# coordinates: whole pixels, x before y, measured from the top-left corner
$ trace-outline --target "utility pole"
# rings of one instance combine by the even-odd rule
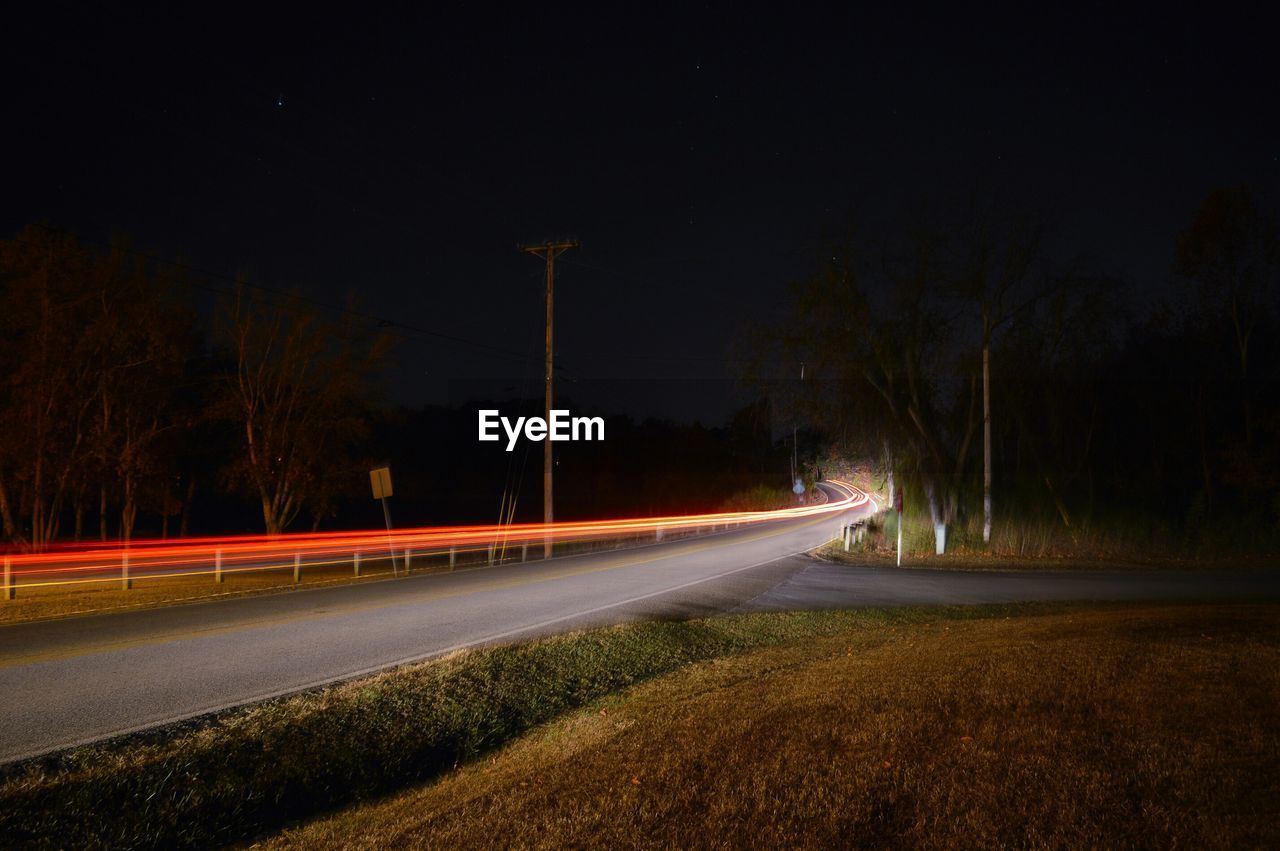
[[[983,506],[984,510],[983,533],[984,544],[990,544],[992,529],[992,457],[990,401],[990,342],[992,330],[988,314],[984,307],[983,319],[982,375],[983,385],[983,437],[984,447],[983,470]]]
[[[549,242],[539,245],[521,246],[521,252],[544,257],[546,270],[545,380],[545,403],[544,408],[545,420],[550,424],[553,399],[553,305],[554,263],[555,257],[579,245],[575,239],[557,242]],[[544,471],[543,482],[544,524],[550,525],[553,521],[553,456],[552,443],[549,437],[544,442]],[[552,556],[553,542],[548,528],[544,538],[544,559]]]
[[[798,457],[798,426],[793,422],[793,470],[797,475],[799,474]],[[805,363],[801,361],[800,370],[800,381],[803,383],[805,376]]]
[[[793,487],[802,487],[800,481],[800,472],[798,464],[798,424],[793,419],[793,445],[792,462],[791,466]],[[800,379],[802,383],[805,376],[805,363],[801,361],[800,370]],[[803,489],[796,494],[803,499]]]

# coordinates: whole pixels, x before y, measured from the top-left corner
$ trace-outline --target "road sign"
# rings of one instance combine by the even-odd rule
[[[390,467],[380,467],[370,471],[371,482],[374,499],[385,499],[392,496],[392,484],[390,471]]]
[[[801,479],[795,478],[792,490],[797,495],[803,495],[806,489]]]

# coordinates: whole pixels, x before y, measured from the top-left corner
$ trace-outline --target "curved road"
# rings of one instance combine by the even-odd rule
[[[840,524],[866,507],[836,514],[776,521],[695,538],[613,552],[348,585],[0,627],[0,762],[12,761],[285,694],[478,645],[644,618],[701,616],[731,610],[1065,599],[1132,599],[1276,595],[1273,577],[1176,574],[978,573],[837,567],[801,555],[835,535]]]

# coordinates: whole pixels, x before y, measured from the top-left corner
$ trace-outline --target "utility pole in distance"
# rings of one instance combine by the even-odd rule
[[[555,257],[570,249],[578,247],[576,239],[556,242],[547,242],[540,245],[521,246],[520,250],[528,254],[544,257],[546,270],[545,380],[545,399],[544,412],[546,421],[550,423],[553,398],[553,307],[554,263]],[[544,475],[543,480],[544,524],[550,525],[554,519],[553,502],[553,457],[552,442],[548,437],[544,442]],[[552,556],[553,544],[549,530],[544,537],[544,559]]]

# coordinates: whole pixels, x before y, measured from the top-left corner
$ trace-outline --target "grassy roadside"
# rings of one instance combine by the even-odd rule
[[[440,787],[483,768],[457,768],[554,719],[584,724],[572,711],[587,705],[594,720],[598,701],[667,672],[694,678],[692,692],[663,692],[668,677],[642,692],[650,738],[630,742],[622,793],[636,772],[669,772],[670,794],[683,799],[705,779],[681,777],[678,744],[697,730],[683,725],[723,672],[736,684],[715,712],[725,713],[721,754],[703,748],[705,768],[724,762],[750,775],[755,760],[804,768],[808,760],[788,761],[764,727],[791,728],[807,715],[820,719],[837,752],[849,731],[882,744],[908,734],[886,759],[896,765],[924,732],[884,726],[878,718],[901,698],[891,688],[902,687],[930,712],[979,732],[999,741],[1003,733],[964,703],[991,691],[1014,716],[1025,712],[1031,690],[1074,680],[1084,687],[1052,699],[1076,706],[1076,723],[1104,717],[1116,668],[1088,669],[1100,646],[1124,639],[1120,631],[1097,646],[1084,644],[1064,662],[1036,647],[1051,636],[1027,633],[1007,642],[1004,663],[992,664],[981,638],[978,624],[998,633],[1002,624],[1043,624],[1075,618],[1128,618],[1128,608],[1018,606],[880,610],[742,616],[676,623],[644,623],[460,655],[226,715],[211,723],[113,745],[90,747],[8,770],[0,786],[0,833],[10,845],[149,847],[208,846],[241,841],[342,806],[364,804],[447,773]],[[1166,621],[1124,627],[1144,639],[1114,663],[1125,667],[1150,644],[1197,645],[1182,656],[1177,693],[1215,697],[1203,687],[1182,687],[1207,671],[1230,701],[1213,700],[1213,715],[1197,704],[1184,721],[1255,781],[1260,751],[1275,776],[1275,728],[1246,729],[1248,750],[1221,738],[1225,720],[1276,719],[1276,608],[1168,608],[1152,610]],[[788,713],[786,697],[806,694],[786,673],[813,664],[853,664],[870,677],[853,688],[868,701],[853,715],[839,689],[824,706],[811,695]],[[358,809],[287,836],[294,841],[383,845],[396,830],[380,821],[378,806],[394,806],[394,797],[370,810],[372,834],[343,833],[334,825],[371,824]],[[535,759],[525,777],[483,800],[527,798],[531,826],[559,818],[555,807],[535,796],[546,777]],[[618,816],[589,802],[618,792],[613,773],[603,788],[590,787],[584,816],[539,840],[534,833],[511,833],[511,843],[585,842],[568,827]],[[440,833],[444,845],[491,842],[506,810],[498,806],[473,833]],[[749,781],[750,798],[711,807],[720,814],[772,795],[767,777]],[[1044,673],[1015,697],[996,686],[1020,669],[1040,670]],[[1160,667],[1141,682],[1163,706],[1170,688],[1156,688]],[[815,676],[837,683],[839,670],[814,668]],[[1089,628],[1068,627],[1066,641],[1088,636]],[[1199,644],[1196,637],[1207,628],[1218,641]],[[1169,747],[1187,747],[1185,727]],[[554,733],[572,752],[582,743]],[[548,763],[549,770],[575,772],[573,765]],[[936,688],[940,675],[956,694]],[[1129,690],[1130,704],[1145,692]]]
[[[568,847],[840,847],[1276,847],[1280,833],[1280,607],[1200,606],[1086,609],[1039,617],[851,625],[830,636],[691,665],[548,724],[485,761],[468,765],[437,781],[288,830],[264,844],[267,848]]]
[[[1140,571],[1213,569],[1227,567],[1202,561],[1184,561],[1180,562],[1121,559],[1098,560],[1075,557],[1025,557],[967,552],[950,552],[939,556],[931,553],[904,554],[902,569],[936,569],[990,571],[1012,570],[1025,571],[1069,570],[1076,571]],[[844,550],[841,541],[828,543],[814,550],[812,554],[819,559],[838,564],[875,567],[893,567],[897,566],[895,550],[873,548]],[[1272,563],[1241,565],[1235,562],[1230,567],[1246,569],[1260,569],[1274,567]]]
[[[980,529],[961,527],[948,529],[947,552],[940,556],[934,553],[933,528],[924,517],[908,517],[903,526],[903,567],[974,570],[1192,570],[1275,571],[1280,565],[1280,555],[1208,547],[1192,548],[1167,540],[1135,539],[1102,530],[1064,532],[1035,524],[1010,522],[1000,527],[990,546],[982,545]],[[897,517],[885,510],[868,518],[864,539],[853,541],[847,553],[840,541],[831,542],[815,550],[817,556],[836,563],[876,566],[896,565],[897,539]]]
[[[110,745],[82,748],[62,756],[8,769],[0,783],[0,835],[10,842],[66,846],[152,847],[209,845],[245,840],[284,824],[429,779],[509,741],[533,727],[635,683],[699,661],[830,636],[864,636],[869,642],[890,640],[893,628],[940,618],[973,618],[1046,611],[1045,607],[1021,606],[734,616],[700,621],[645,623],[472,652],[228,714],[206,724]]]

